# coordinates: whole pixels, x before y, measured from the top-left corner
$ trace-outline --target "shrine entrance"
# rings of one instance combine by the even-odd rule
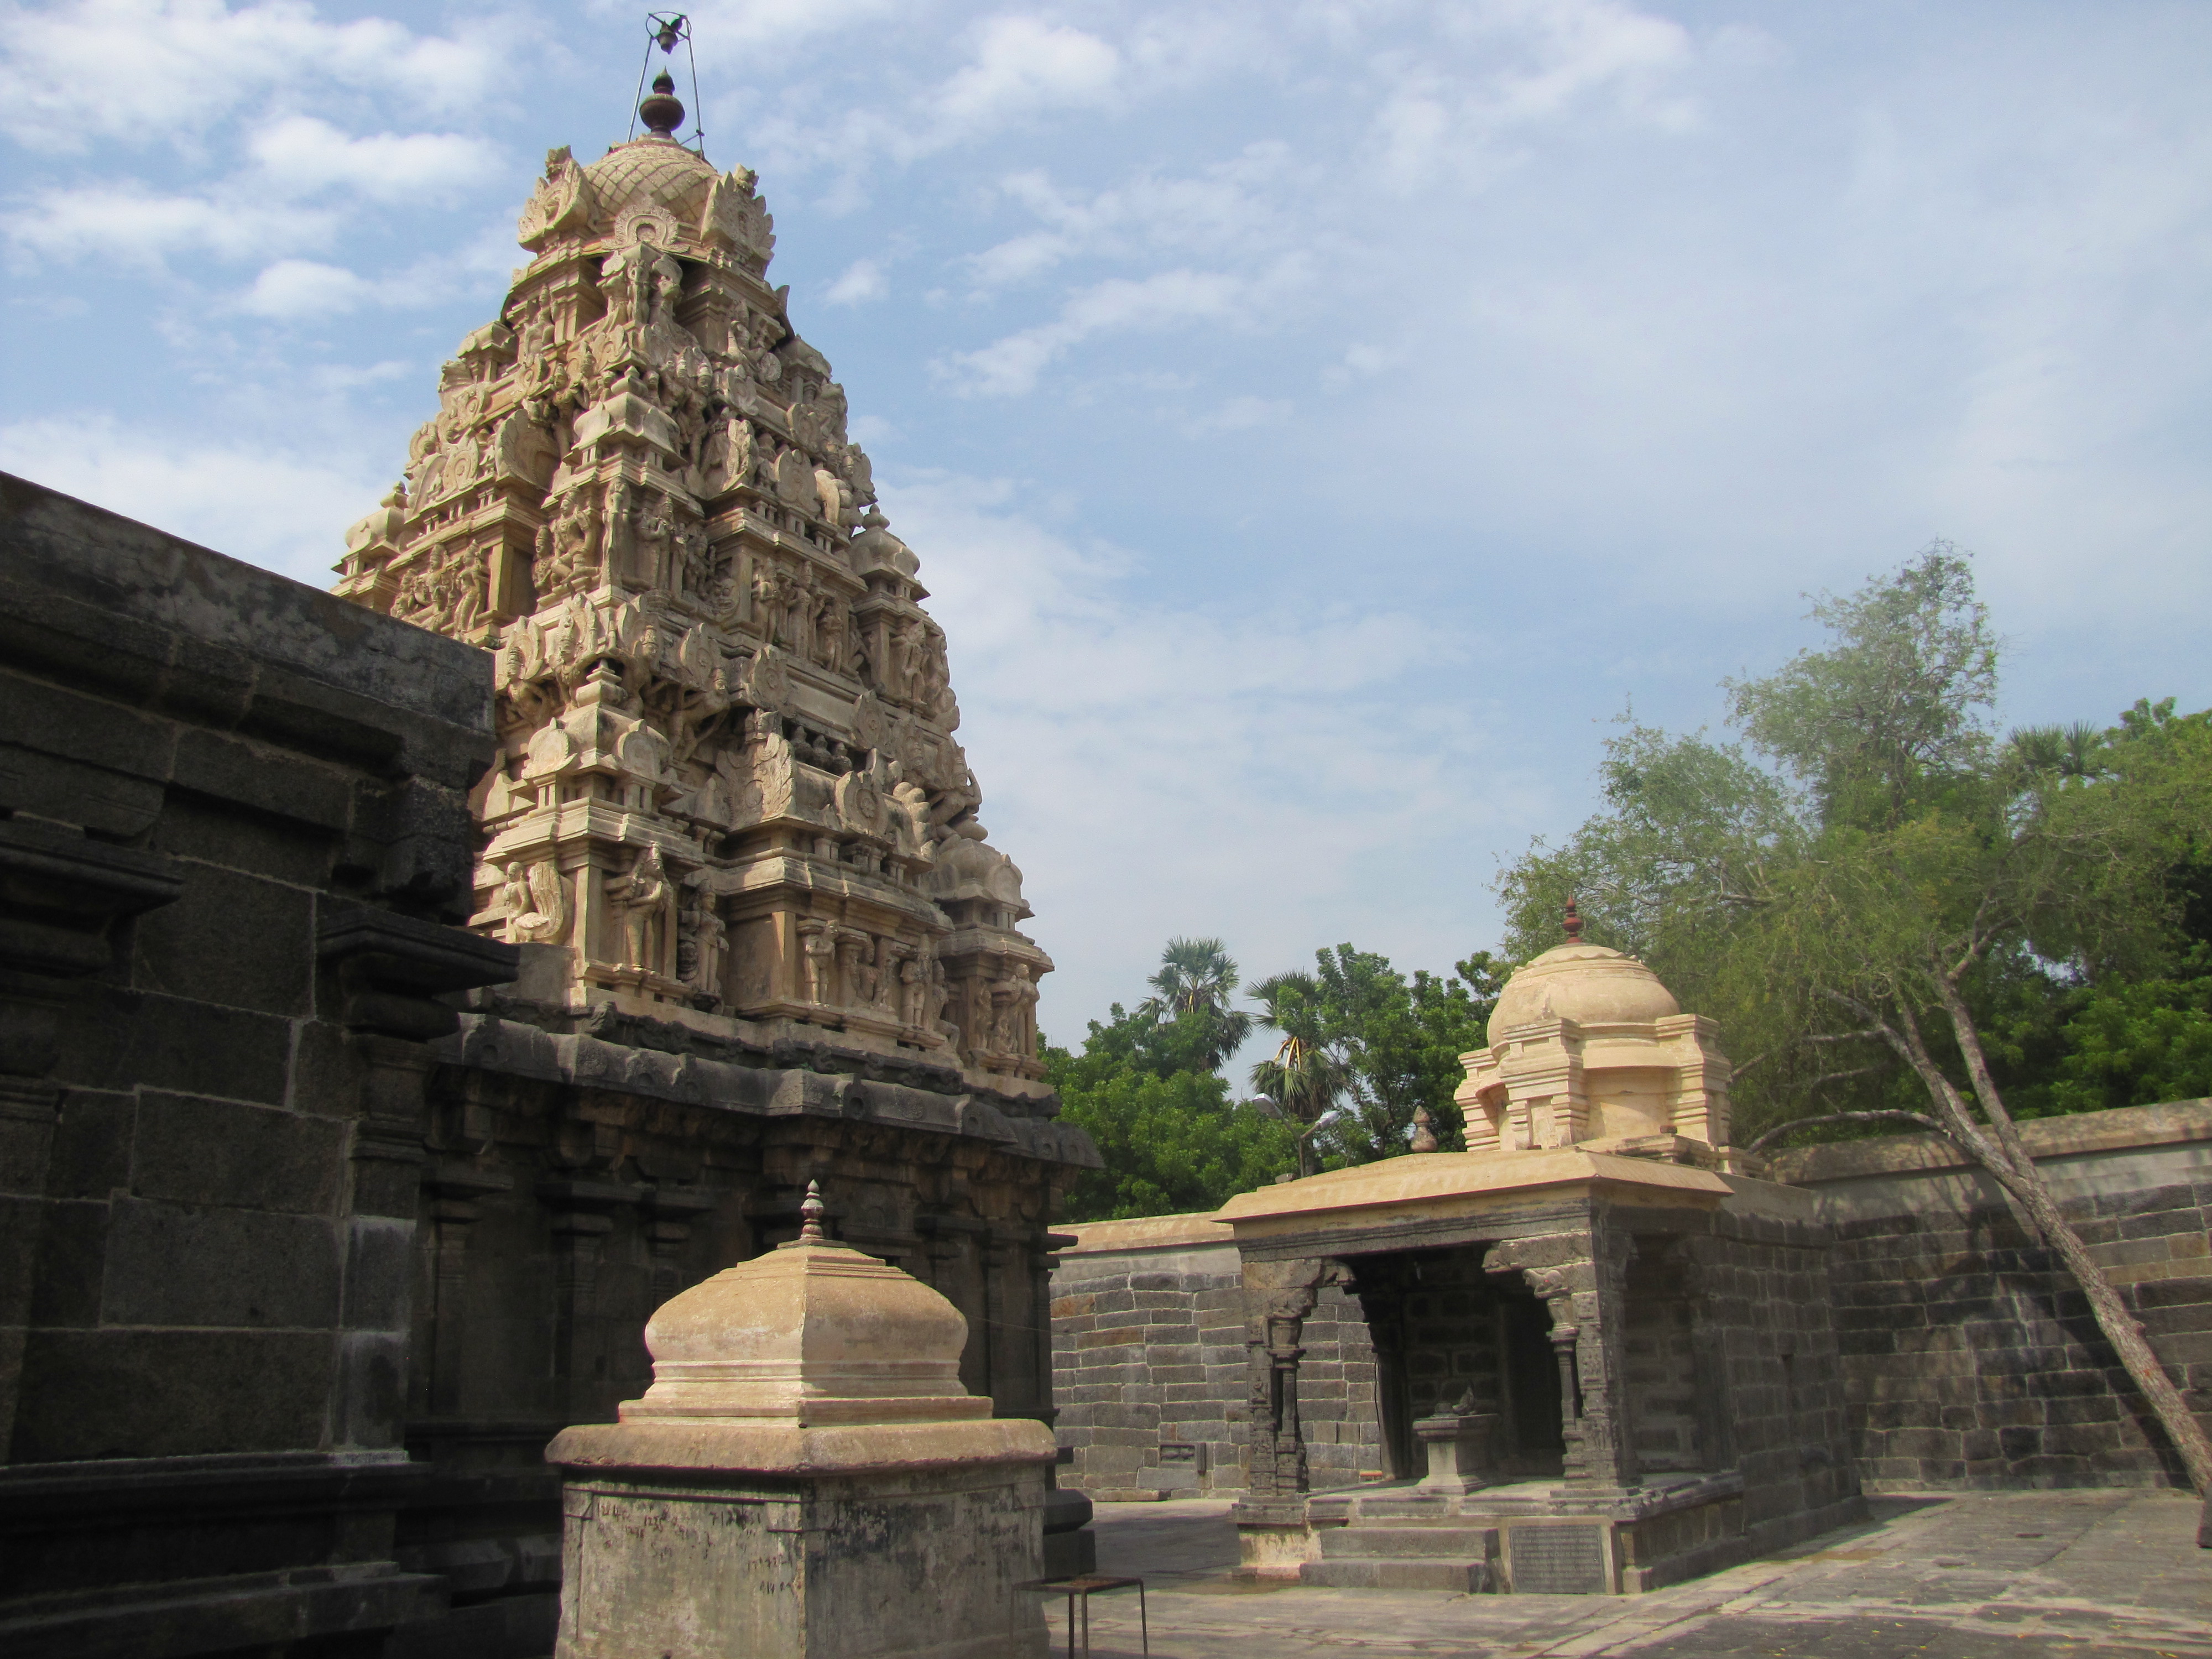
[[[1448,1408],[1496,1414],[1500,1426],[1492,1447],[1498,1480],[1561,1479],[1565,1449],[1560,1382],[1548,1310],[1516,1273],[1488,1274],[1481,1269],[1487,1243],[1345,1258],[1367,1321],[1377,1367],[1376,1400],[1392,1478],[1418,1480],[1427,1470],[1426,1456],[1413,1434],[1413,1422]]]

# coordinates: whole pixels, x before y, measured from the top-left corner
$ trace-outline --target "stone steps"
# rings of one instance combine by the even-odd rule
[[[1462,1594],[1491,1592],[1498,1589],[1491,1564],[1499,1553],[1495,1528],[1437,1524],[1361,1525],[1357,1523],[1321,1534],[1322,1559],[1302,1565],[1299,1580],[1304,1583],[1335,1588],[1442,1590]]]
[[[1322,1559],[1432,1558],[1455,1558],[1463,1560],[1485,1560],[1496,1548],[1496,1528],[1443,1526],[1352,1525],[1321,1533],[1320,1544]]]
[[[1300,1583],[1323,1587],[1388,1589],[1431,1589],[1461,1593],[1484,1593],[1494,1589],[1487,1563],[1439,1559],[1342,1559],[1305,1563],[1300,1570]]]

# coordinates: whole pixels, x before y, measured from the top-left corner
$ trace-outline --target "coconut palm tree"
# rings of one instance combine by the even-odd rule
[[[1274,1054],[1253,1066],[1250,1079],[1256,1089],[1277,1102],[1286,1116],[1304,1127],[1297,1140],[1300,1176],[1316,1173],[1319,1156],[1314,1143],[1316,1132],[1326,1127],[1351,1081],[1350,1069],[1325,1036],[1320,986],[1313,975],[1295,970],[1273,975],[1255,983],[1249,994],[1264,1006],[1258,1023],[1282,1035]]]
[[[1254,1021],[1253,1014],[1228,1006],[1241,980],[1238,966],[1218,938],[1176,938],[1170,940],[1162,954],[1160,969],[1148,981],[1156,994],[1139,1005],[1137,1012],[1164,1023],[1190,1019],[1200,1030],[1200,1060],[1206,1070],[1216,1069],[1239,1048],[1249,1035]]]

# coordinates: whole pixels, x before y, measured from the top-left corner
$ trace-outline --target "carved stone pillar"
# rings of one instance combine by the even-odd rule
[[[341,1447],[397,1447],[403,1438],[416,1231],[422,1207],[428,1124],[425,1081],[431,1062],[425,1044],[459,1028],[458,1012],[435,1000],[440,994],[513,980],[520,960],[517,947],[389,912],[360,908],[326,918],[318,933],[318,955],[326,973],[325,1010],[346,1029],[362,1074],[346,1220],[345,1326],[339,1335],[340,1376],[332,1438]]]
[[[979,1257],[982,1282],[983,1327],[981,1334],[986,1375],[989,1379],[994,1413],[1000,1415],[1019,1414],[1024,1404],[1019,1379],[1012,1375],[1013,1354],[1007,1340],[1006,1301],[1007,1276],[1014,1256],[1012,1245],[994,1231],[985,1232],[979,1240]]]
[[[1601,1223],[1595,1230],[1588,1288],[1577,1287],[1574,1300],[1579,1333],[1576,1353],[1582,1382],[1584,1455],[1589,1477],[1595,1485],[1625,1490],[1640,1485],[1640,1469],[1634,1448],[1634,1430],[1626,1380],[1626,1276],[1635,1244],[1632,1237]]]
[[[116,920],[172,902],[184,889],[167,857],[96,842],[60,826],[17,817],[0,822],[0,1461],[13,1435],[31,1288],[35,1276],[53,1133],[63,1090],[51,1077],[58,1058],[58,1023],[75,983],[108,968],[112,959],[109,930]]]
[[[1078,1235],[1045,1231],[1036,1234],[1030,1250],[1033,1363],[1037,1381],[1034,1414],[1049,1425],[1055,1424],[1058,1413],[1053,1404],[1054,1358],[1052,1344],[1050,1279],[1054,1266],[1053,1252],[1078,1243]]]
[[[1285,1506],[1300,1504],[1309,1486],[1307,1457],[1300,1419],[1297,1385],[1303,1325],[1328,1264],[1319,1258],[1245,1263],[1243,1269],[1249,1381],[1250,1491],[1255,1506]]]
[[[1571,1485],[1622,1491],[1640,1484],[1628,1419],[1625,1358],[1626,1273],[1633,1242],[1595,1223],[1589,1230],[1510,1239],[1492,1248],[1483,1264],[1487,1273],[1520,1273],[1551,1312],[1551,1340],[1559,1368],[1565,1480]]]

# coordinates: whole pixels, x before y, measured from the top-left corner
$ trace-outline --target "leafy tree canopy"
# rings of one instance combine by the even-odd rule
[[[1936,1016],[1924,1035],[1932,1060],[1959,1071],[1977,1047],[2019,1115],[2137,1103],[2212,1090],[2212,1028],[2206,1012],[2208,880],[2201,827],[2212,821],[2212,732],[2204,715],[2175,716],[2172,703],[2137,705],[2115,727],[1996,732],[1997,643],[1962,554],[1937,544],[1899,572],[1814,608],[1831,640],[1766,678],[1727,684],[1735,743],[1632,725],[1607,744],[1601,775],[1606,805],[1560,847],[1537,846],[1500,878],[1516,956],[1552,944],[1561,905],[1577,896],[1593,938],[1644,957],[1688,1006],[1717,1018],[1737,1066],[1738,1140],[1766,1125],[1810,1114],[1923,1105],[1928,1082],[1870,1030],[1868,1009],[1909,1024]]]
[[[1303,1167],[1336,1166],[1405,1152],[1414,1109],[1425,1105],[1440,1140],[1456,1146],[1458,1116],[1449,1097],[1463,1075],[1456,1056],[1479,1045],[1502,977],[1486,952],[1458,964],[1456,976],[1401,975],[1384,957],[1344,945],[1317,954],[1316,972],[1278,975],[1251,988],[1264,1024],[1281,1038],[1274,1058],[1255,1069],[1255,1088],[1281,1103],[1281,1119],[1233,1100],[1218,1069],[1248,1035],[1255,1016],[1226,1006],[1241,979],[1219,939],[1171,940],[1149,997],[1131,1011],[1116,1003],[1106,1022],[1093,1022],[1079,1052],[1046,1045],[1048,1079],[1061,1092],[1063,1118],[1091,1132],[1107,1166],[1076,1182],[1063,1208],[1067,1221],[1114,1218],[1206,1209]],[[1315,1134],[1301,1134],[1332,1109],[1345,1115]]]

